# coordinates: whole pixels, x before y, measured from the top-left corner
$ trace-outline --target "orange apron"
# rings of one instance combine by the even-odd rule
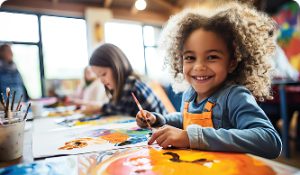
[[[188,110],[189,102],[185,102],[184,104],[183,119],[183,128],[185,131],[187,127],[192,124],[197,124],[203,127],[213,127],[212,116],[212,109],[214,105],[214,103],[208,101],[205,105],[204,108],[203,112],[199,114],[189,113]]]

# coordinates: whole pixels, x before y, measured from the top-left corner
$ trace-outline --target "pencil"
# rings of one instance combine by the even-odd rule
[[[134,100],[138,107],[140,111],[141,112],[144,119],[149,129],[151,129],[151,126],[148,122],[146,117],[143,111],[143,109],[141,105],[135,96],[133,92],[131,93],[134,99]]]

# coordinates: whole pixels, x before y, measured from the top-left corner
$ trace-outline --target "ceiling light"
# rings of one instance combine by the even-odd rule
[[[135,4],[135,8],[138,10],[144,10],[146,8],[147,4],[145,0],[136,0]]]

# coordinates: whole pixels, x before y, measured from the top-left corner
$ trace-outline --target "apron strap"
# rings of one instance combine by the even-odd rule
[[[211,112],[213,107],[214,107],[215,103],[213,103],[209,101],[207,101],[204,107],[204,112]]]

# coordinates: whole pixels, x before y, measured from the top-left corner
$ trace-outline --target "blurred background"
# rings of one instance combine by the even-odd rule
[[[94,49],[102,42],[107,42],[115,44],[123,50],[129,59],[135,71],[147,78],[158,82],[162,85],[177,111],[180,104],[169,85],[171,81],[166,70],[163,70],[163,59],[157,50],[157,42],[163,26],[170,16],[188,7],[207,6],[212,2],[221,3],[225,1],[217,0],[8,0],[3,3],[0,9],[0,44],[5,43],[11,44],[15,63],[22,77],[29,96],[32,99],[50,96],[62,96],[72,94],[82,79],[84,69],[88,64],[89,58]],[[282,50],[281,54],[290,66],[293,73],[279,73],[277,79],[285,78],[299,81],[300,61],[300,14],[299,5],[293,0],[239,0],[251,5],[273,17],[278,24],[278,44]],[[288,112],[289,120],[298,115],[300,104],[300,86],[287,89]],[[282,127],[278,121],[280,117],[278,94],[274,87],[275,101],[267,102],[264,108],[279,131]],[[297,117],[292,127],[292,133],[289,137],[297,143],[300,151],[299,136],[299,121]],[[300,167],[299,158],[291,160],[287,163]]]
[[[206,0],[136,0],[25,0],[8,0],[2,5],[0,13],[0,20],[1,24],[0,33],[0,43],[11,43],[14,55],[14,60],[22,76],[30,98],[37,98],[50,95],[55,91],[58,93],[71,93],[76,87],[82,75],[83,69],[88,63],[88,59],[94,48],[102,42],[110,42],[120,47],[126,54],[130,60],[136,72],[166,84],[169,80],[167,74],[162,74],[163,57],[162,59],[156,51],[158,38],[163,25],[171,15],[187,7],[205,5]],[[282,0],[255,0],[257,1],[246,1],[253,4],[259,9],[273,16],[278,23],[281,31],[278,40],[288,57],[289,61],[295,69],[300,70],[299,57],[300,52],[299,41],[299,7],[294,1]],[[147,5],[144,10],[138,10],[139,6]]]

